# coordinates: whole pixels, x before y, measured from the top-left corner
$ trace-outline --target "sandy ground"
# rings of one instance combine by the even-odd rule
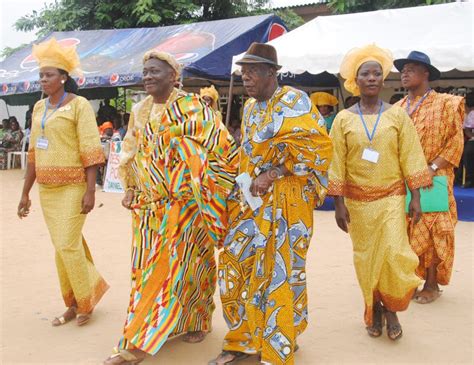
[[[120,335],[128,301],[129,289],[130,224],[129,213],[120,207],[121,195],[98,192],[96,198],[96,208],[88,217],[84,233],[90,245],[97,267],[112,287],[97,308],[92,321],[86,326],[78,328],[74,322],[54,329],[49,322],[64,311],[54,264],[54,253],[39,205],[37,189],[33,188],[31,196],[33,203],[31,215],[21,222],[15,214],[23,180],[20,170],[0,171],[1,203],[1,364],[100,364],[109,354]],[[376,339],[367,337],[363,322],[363,303],[353,267],[350,237],[337,229],[332,212],[315,212],[316,228],[307,263],[309,290],[310,323],[308,329],[299,339],[300,350],[296,355],[296,364],[473,364],[473,261],[474,223],[459,222],[456,229],[457,239],[456,257],[452,283],[436,303],[429,305],[412,304],[408,310],[400,314],[405,336],[397,343],[390,342],[386,336]],[[214,317],[214,329],[202,344],[185,344],[178,338],[167,343],[156,357],[147,359],[143,364],[205,364],[219,352],[222,339],[226,330],[217,293],[217,307]],[[256,358],[249,358],[241,364],[257,364]]]

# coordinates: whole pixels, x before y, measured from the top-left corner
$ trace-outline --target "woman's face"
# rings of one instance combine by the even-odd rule
[[[202,98],[208,106],[212,106],[213,100],[211,97],[206,95],[207,96],[203,96]]]
[[[11,130],[14,131],[19,130],[19,123],[17,121],[13,121],[11,124]]]
[[[379,95],[383,86],[383,72],[382,68],[380,64],[374,61],[369,61],[362,64],[359,69],[357,73],[356,79],[356,83],[360,90],[360,94],[364,96],[375,96]]]
[[[40,76],[40,82],[43,92],[48,95],[51,95],[55,93],[64,88],[64,84],[67,80],[67,76],[61,74],[57,68],[51,67],[44,67],[40,69],[39,78]],[[64,81],[64,83],[61,82]]]
[[[329,105],[319,105],[318,108],[319,112],[324,116],[328,116],[333,110],[333,107]]]

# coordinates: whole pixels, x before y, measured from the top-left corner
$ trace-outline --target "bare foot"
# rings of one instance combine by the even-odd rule
[[[52,325],[55,326],[60,326],[76,318],[76,308],[72,306],[66,310],[62,316],[54,318],[52,322]]]
[[[202,342],[205,338],[207,334],[206,332],[202,331],[190,331],[183,337],[183,341],[189,343],[197,343]]]

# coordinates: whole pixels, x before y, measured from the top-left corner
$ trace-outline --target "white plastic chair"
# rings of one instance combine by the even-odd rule
[[[27,138],[25,135],[22,139],[21,146],[21,151],[16,151],[8,152],[7,159],[7,169],[12,169],[15,164],[16,156],[20,156],[21,169],[26,169],[27,153],[26,148]]]

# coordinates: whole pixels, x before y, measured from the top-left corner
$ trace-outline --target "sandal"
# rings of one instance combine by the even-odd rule
[[[390,340],[395,341],[401,338],[403,334],[403,331],[400,323],[390,324],[387,318],[387,310],[385,310],[384,316],[387,323],[386,325],[387,335],[387,336]],[[397,319],[395,312],[394,314]]]
[[[202,342],[205,338],[207,334],[206,332],[202,331],[188,331],[183,338],[183,341],[189,343],[193,344]]]
[[[76,321],[76,322],[78,326],[82,326],[89,322],[91,318],[92,313],[87,313],[89,314],[77,314]]]
[[[114,353],[108,358],[103,362],[103,365],[136,365],[140,363],[145,359],[146,355],[142,358],[137,357],[135,354],[128,350],[124,350],[124,349],[119,350],[116,348],[114,348]]]
[[[413,298],[414,301],[419,304],[427,304],[433,302],[438,299],[441,295],[443,291],[439,289],[431,290],[428,291],[434,294],[430,296],[429,297],[421,294],[425,291],[424,289],[421,291],[417,291]]]
[[[375,338],[380,337],[382,334],[384,322],[383,308],[380,304],[376,306],[374,306],[373,315],[373,322],[371,327],[367,326],[366,329],[369,336]]]
[[[223,350],[218,356],[218,357],[208,362],[208,365],[225,365],[234,364],[240,361],[249,357],[251,355],[242,352],[234,351],[229,351]],[[226,361],[222,362],[224,360],[221,360],[227,357],[228,356],[232,356],[232,358]]]
[[[75,307],[69,307],[63,315],[59,317],[55,317],[52,322],[52,326],[60,326],[65,324],[76,318],[77,315]]]

